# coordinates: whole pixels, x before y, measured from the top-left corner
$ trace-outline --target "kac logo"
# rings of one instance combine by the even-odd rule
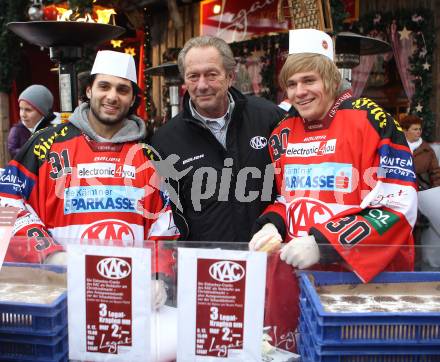
[[[289,206],[287,212],[288,228],[288,232],[291,237],[303,236],[307,234],[312,225],[325,222],[333,216],[333,212],[325,203],[315,199],[307,198],[298,198]]]
[[[209,273],[213,279],[222,282],[235,282],[240,280],[245,276],[245,271],[243,267],[239,264],[232,261],[220,261],[211,265],[209,269]]]
[[[250,144],[252,148],[257,149],[263,149],[267,144],[267,140],[265,137],[261,136],[255,136],[250,140]]]
[[[81,239],[86,240],[90,240],[94,239],[101,240],[113,240],[134,241],[134,234],[129,224],[119,220],[109,219],[96,222],[92,224],[85,230],[81,236]]]
[[[105,278],[112,279],[116,280],[125,278],[130,275],[131,271],[131,267],[129,263],[122,259],[113,257],[109,257],[101,260],[97,265],[97,272]]]

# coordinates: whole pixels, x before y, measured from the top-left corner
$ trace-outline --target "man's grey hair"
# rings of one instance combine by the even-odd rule
[[[226,73],[231,73],[235,71],[236,62],[234,58],[233,53],[229,45],[222,39],[217,37],[209,36],[201,36],[195,37],[187,41],[182,49],[179,53],[178,58],[178,66],[180,74],[184,78],[185,71],[184,64],[185,58],[190,49],[195,48],[200,48],[213,47],[218,50],[221,56],[223,61],[223,65]]]

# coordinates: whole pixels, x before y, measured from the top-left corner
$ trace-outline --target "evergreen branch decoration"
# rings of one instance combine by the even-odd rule
[[[353,28],[364,34],[382,33],[388,36],[389,28],[393,22],[397,25],[397,29],[401,30],[405,28],[414,35],[414,41],[415,49],[409,60],[411,74],[415,76],[415,91],[410,103],[410,112],[422,118],[424,123],[423,130],[423,138],[428,141],[433,141],[435,124],[434,114],[430,108],[430,98],[432,97],[433,85],[432,69],[433,59],[433,51],[435,39],[434,22],[432,11],[420,8],[416,10],[399,10],[399,12],[387,12],[385,13],[375,12],[367,14],[361,18],[357,24],[353,24]]]
[[[0,0],[0,26],[1,30],[0,35],[0,92],[4,92],[9,93],[12,85],[12,82],[20,68],[20,58],[21,48],[17,45],[23,40],[7,29],[6,25],[10,22],[21,21],[25,20],[25,10],[29,0]]]

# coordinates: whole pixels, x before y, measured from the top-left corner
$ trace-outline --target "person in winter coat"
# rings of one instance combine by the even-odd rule
[[[20,95],[18,100],[20,116],[20,121],[11,128],[8,137],[8,150],[12,158],[14,158],[22,147],[25,144],[32,134],[50,125],[55,116],[52,112],[53,102],[53,96],[49,89],[42,85],[34,84],[25,89]]]
[[[417,116],[409,114],[403,117],[399,122],[404,131],[407,142],[413,155],[415,172],[417,178],[418,190],[421,191],[440,186],[440,169],[438,160],[434,151],[431,147],[422,137],[423,120]],[[415,253],[415,269],[420,270],[424,268],[424,264],[430,264],[429,259],[432,259],[432,254],[437,253],[435,249],[425,248],[421,249],[419,245],[427,245],[434,242],[434,238],[438,239],[436,232],[431,228],[428,216],[423,214],[419,211],[415,227],[413,233],[416,246]]]
[[[425,190],[433,187],[440,186],[440,171],[439,162],[434,151],[428,143],[421,138],[422,132],[423,120],[415,115],[406,115],[399,122],[403,129],[409,146],[413,154],[415,170],[416,172],[419,190]]]

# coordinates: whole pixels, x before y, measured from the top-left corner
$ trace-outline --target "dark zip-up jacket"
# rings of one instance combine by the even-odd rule
[[[31,136],[32,134],[26,126],[20,121],[12,127],[9,133],[8,138],[8,150],[12,159],[16,156],[20,150]],[[55,117],[54,113],[44,117],[42,121],[38,125],[34,131],[34,133],[51,125],[51,122]]]
[[[187,92],[183,99],[184,108],[182,112],[158,129],[152,139],[151,144],[163,160],[172,155],[178,159],[174,164],[174,179],[169,179],[169,184],[179,197],[179,202],[174,201],[174,217],[182,235],[181,239],[189,241],[239,241],[246,242],[250,240],[252,227],[256,219],[263,211],[273,197],[273,179],[269,171],[265,177],[267,167],[272,170],[267,144],[272,131],[286,113],[274,104],[262,98],[244,95],[234,88],[229,88],[230,93],[234,99],[235,105],[227,131],[226,149],[220,144],[208,128],[198,120],[192,117],[189,107],[189,96]],[[180,212],[176,206],[180,202]]]

